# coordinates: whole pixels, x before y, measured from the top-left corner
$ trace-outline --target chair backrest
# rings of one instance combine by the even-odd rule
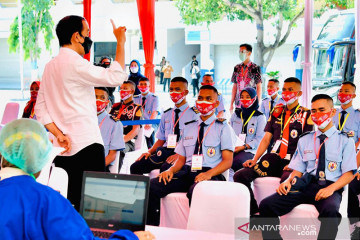
[[[9,103],[7,103],[4,111],[2,119],[1,124],[4,125],[14,120],[18,119],[19,109],[19,103],[11,102]]]
[[[110,166],[109,169],[111,173],[115,173],[117,174],[119,173],[119,169],[120,155],[120,151],[117,151],[115,159],[113,162],[113,165]]]
[[[66,198],[67,198],[68,184],[68,176],[67,172],[63,169],[58,167],[53,167],[51,173],[49,181],[48,186],[52,188],[56,191],[57,191]]]
[[[249,222],[250,212],[250,194],[248,189],[244,185],[232,182],[222,181],[204,181],[197,184],[193,193],[188,222],[186,229],[220,233],[234,234],[235,230],[235,222],[236,218],[244,219],[247,223]]]
[[[145,128],[141,127],[138,134],[136,139],[135,142],[135,150],[138,150],[146,148],[147,151],[146,139],[145,141],[144,130],[144,129]]]

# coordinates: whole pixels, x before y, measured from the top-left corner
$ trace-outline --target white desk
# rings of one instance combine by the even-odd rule
[[[234,240],[235,236],[232,234],[217,233],[198,231],[182,229],[169,228],[163,227],[149,226],[147,225],[145,230],[151,232],[156,238],[156,240],[170,240],[168,239],[175,240],[221,240]]]

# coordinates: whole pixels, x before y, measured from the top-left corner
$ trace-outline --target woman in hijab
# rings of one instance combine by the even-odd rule
[[[141,66],[138,60],[135,59],[131,61],[130,64],[129,71],[130,69],[130,74],[128,78],[128,80],[129,80],[135,83],[136,87],[134,95],[137,95],[141,93],[137,86],[138,86],[139,82],[140,79],[145,77],[141,74],[141,70],[140,66]]]
[[[231,115],[230,123],[238,137],[238,141],[235,148],[232,168],[234,172],[242,168],[245,161],[252,159],[260,142],[264,135],[264,129],[266,124],[266,120],[264,115],[258,110],[259,106],[259,102],[257,98],[257,94],[254,88],[249,87],[242,90],[240,94],[240,106],[236,108],[235,112]]]
[[[40,81],[33,81],[30,87],[30,99],[27,103],[24,109],[24,111],[22,117],[23,118],[27,118],[36,119],[35,112],[34,114],[34,109],[36,102],[37,97],[40,86]]]

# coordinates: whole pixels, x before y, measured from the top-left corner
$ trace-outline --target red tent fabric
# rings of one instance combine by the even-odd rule
[[[142,35],[145,58],[146,63],[144,64],[145,72],[145,76],[150,80],[151,86],[150,91],[153,92],[155,91],[155,79],[153,59],[154,55],[155,41],[155,0],[137,0],[138,12],[139,19]]]
[[[88,23],[90,31],[89,36],[90,38],[91,36],[91,0],[83,0],[83,3],[84,17]],[[87,54],[83,57],[89,61],[90,59],[90,53]]]

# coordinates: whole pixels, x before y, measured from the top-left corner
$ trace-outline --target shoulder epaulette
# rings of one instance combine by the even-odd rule
[[[354,110],[360,112],[360,109],[356,109]]]
[[[187,125],[191,123],[197,122],[197,120],[193,120],[185,123],[183,124]]]
[[[133,96],[134,98],[141,97],[140,95],[142,94],[137,94],[139,95],[135,95]]]
[[[264,115],[261,111],[257,110],[256,110],[254,114],[254,116],[259,116]]]
[[[110,115],[110,119],[111,119],[116,122],[120,120],[121,119],[118,119],[112,115]]]
[[[266,100],[270,97],[266,97],[262,99],[263,100],[261,101]]]
[[[302,133],[299,137],[299,139],[302,137],[311,133],[314,133],[314,131],[310,131]]]
[[[163,112],[165,113],[171,110],[173,108],[170,108],[166,110]]]
[[[224,118],[218,118],[217,117],[216,122],[223,123],[227,120]]]
[[[220,94],[222,93],[218,92],[218,96],[222,95]]]
[[[190,108],[197,114],[199,113],[199,110],[195,107]]]
[[[354,133],[350,132],[339,132],[339,134],[342,134],[348,137],[349,138],[354,137]]]

